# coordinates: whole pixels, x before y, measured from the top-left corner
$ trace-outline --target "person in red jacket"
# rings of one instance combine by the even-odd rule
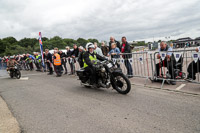
[[[123,53],[123,56],[122,57],[124,58],[124,62],[127,69],[127,74],[128,78],[132,78],[133,76],[132,66],[131,65],[128,59],[133,57],[132,56],[132,55],[130,46],[126,40],[126,37],[122,37],[122,40],[121,53]]]

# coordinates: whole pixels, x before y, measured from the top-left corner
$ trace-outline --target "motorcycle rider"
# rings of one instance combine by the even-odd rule
[[[83,58],[83,60],[84,66],[83,66],[86,72],[88,72],[90,75],[90,85],[93,85],[95,81],[96,77],[96,73],[94,64],[97,64],[97,59],[101,61],[105,60],[107,59],[99,55],[95,52],[94,51],[95,48],[93,43],[87,43],[86,46],[86,50],[88,50],[84,53]]]
[[[7,71],[10,71],[12,73],[14,69],[12,69],[16,66],[14,65],[17,64],[19,65],[16,60],[15,60],[13,56],[10,56],[10,58],[7,62]]]

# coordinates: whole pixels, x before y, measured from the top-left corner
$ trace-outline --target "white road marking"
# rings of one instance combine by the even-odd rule
[[[176,88],[176,90],[180,90],[187,84],[181,84],[180,86]]]
[[[30,76],[39,75],[43,75],[41,74],[25,74],[21,76]]]
[[[30,78],[28,77],[22,77],[18,80],[28,80]]]

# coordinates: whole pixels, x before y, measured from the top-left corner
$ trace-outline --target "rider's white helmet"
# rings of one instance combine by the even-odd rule
[[[86,44],[86,50],[88,51],[89,48],[95,48],[93,43],[90,42]]]

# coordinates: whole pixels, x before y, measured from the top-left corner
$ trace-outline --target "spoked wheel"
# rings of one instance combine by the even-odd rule
[[[131,89],[131,85],[129,79],[122,73],[116,73],[114,77],[115,78],[111,80],[112,87],[119,93],[121,94],[125,94],[129,93]]]
[[[15,74],[15,77],[18,79],[20,79],[21,75],[21,73],[18,69]]]

